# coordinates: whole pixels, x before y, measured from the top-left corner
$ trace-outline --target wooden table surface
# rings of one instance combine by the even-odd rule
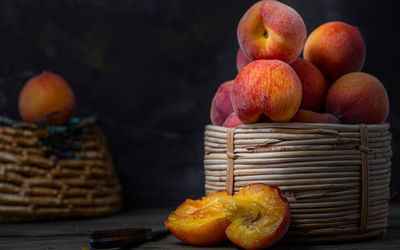
[[[92,230],[107,229],[112,229],[124,227],[148,227],[156,230],[162,228],[162,224],[171,209],[162,208],[164,209],[151,209],[134,211],[121,213],[113,216],[94,219],[57,221],[8,224],[0,224],[0,249],[82,249],[82,247],[90,247],[88,240],[88,236]],[[376,239],[359,242],[340,244],[290,244],[281,242],[273,246],[271,249],[400,249],[400,203],[390,205],[389,229],[385,237],[380,239]],[[144,248],[149,249],[156,248],[181,249],[196,248],[184,244],[178,240],[171,234],[167,234],[164,238],[139,245],[134,248]],[[235,249],[235,245],[227,241],[219,245],[210,248],[225,249]]]

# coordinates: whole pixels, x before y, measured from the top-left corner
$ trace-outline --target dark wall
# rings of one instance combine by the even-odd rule
[[[204,1],[167,1],[163,0],[107,1],[103,0],[37,1],[10,0],[0,2],[0,109],[2,114],[18,119],[17,100],[19,91],[27,79],[45,69],[58,73],[67,79],[75,91],[78,101],[78,116],[98,114],[102,119],[124,191],[125,202],[128,207],[163,205],[175,205],[187,197],[200,197],[204,192],[203,155],[203,128],[209,121],[209,110],[212,97],[221,82],[235,78],[235,54],[237,50],[236,27],[241,16],[255,1],[210,0]],[[397,26],[400,22],[395,1],[335,0],[293,0],[284,2],[295,8],[303,17],[309,32],[324,22],[335,20],[344,21],[359,27],[367,43],[367,59],[363,70],[376,76],[386,85],[391,101],[391,111],[388,121],[392,124],[394,157],[393,164],[392,193],[400,190],[399,152],[400,120],[400,74],[400,33]]]

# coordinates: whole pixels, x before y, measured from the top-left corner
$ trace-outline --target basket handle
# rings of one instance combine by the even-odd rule
[[[362,187],[361,194],[361,202],[362,200],[361,209],[360,228],[359,233],[364,234],[367,230],[368,225],[369,195],[369,184],[368,149],[368,127],[364,124],[359,124],[360,132],[360,145],[359,149],[361,153],[361,164],[362,162],[361,169],[362,178],[361,189]]]

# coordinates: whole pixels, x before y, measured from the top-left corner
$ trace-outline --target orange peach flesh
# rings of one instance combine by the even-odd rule
[[[294,70],[287,64],[278,60],[257,60],[252,62],[240,71],[235,79],[232,91],[232,102],[235,113],[244,124],[258,122],[264,115],[273,121],[280,122],[287,122],[295,115],[300,105],[302,97],[302,88],[300,80]]]
[[[244,14],[239,23],[237,31],[238,40],[241,48],[246,55],[250,60],[267,59],[278,59],[291,64],[301,53],[307,35],[306,27],[300,15],[292,8],[278,1],[264,0],[256,3]]]
[[[188,199],[169,215],[168,219],[165,223],[165,226],[179,239],[186,243],[193,245],[210,245],[215,244],[225,239],[226,239],[225,229],[231,223],[226,218],[223,212],[223,208],[220,199],[223,197],[230,197],[226,191],[220,191],[222,192],[213,193],[208,196],[198,200],[192,200]]]
[[[254,184],[243,188],[233,198],[223,198],[222,200],[225,204],[225,212],[228,218],[232,223],[227,227],[226,232],[227,236],[232,242],[241,247],[247,249],[256,249],[269,247],[281,239],[285,234],[288,229],[290,222],[290,211],[288,202],[277,187],[272,187],[262,184]]]

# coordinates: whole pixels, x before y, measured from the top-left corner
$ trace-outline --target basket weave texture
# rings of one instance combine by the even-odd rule
[[[295,242],[338,242],[384,236],[388,221],[388,203],[390,194],[391,158],[392,154],[390,124],[366,125],[319,124],[288,123],[267,123],[263,124],[242,125],[236,128],[228,128],[211,125],[205,127],[205,157],[204,161],[206,194],[223,189],[235,194],[240,188],[253,183],[262,183],[279,186],[286,196],[290,204],[291,214],[291,224],[284,240]]]
[[[8,126],[0,126],[0,222],[6,222],[70,218],[91,217],[107,215],[119,211],[122,202],[121,193],[121,187],[118,181],[112,161],[106,147],[106,140],[99,125],[86,126],[77,133],[57,136],[50,144],[49,140],[49,130],[38,128],[33,125],[22,128],[15,128]],[[63,137],[61,142],[56,141]]]

